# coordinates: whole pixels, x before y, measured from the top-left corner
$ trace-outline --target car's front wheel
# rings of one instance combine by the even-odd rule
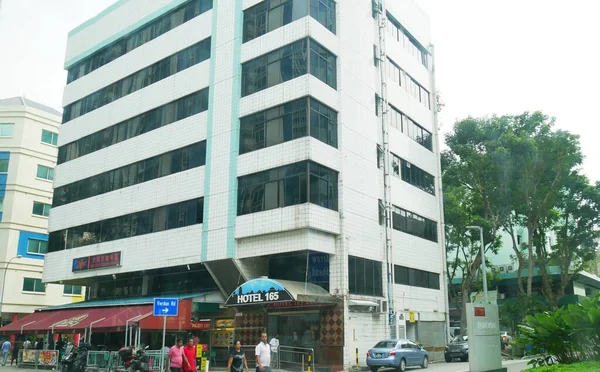
[[[451,363],[453,359],[449,356],[446,355],[445,358],[446,363]]]
[[[424,356],[423,361],[422,365],[421,363],[421,368],[428,368],[428,357],[426,356]]]
[[[371,371],[373,372],[377,372],[378,368],[379,367],[371,367]]]
[[[406,371],[406,363],[405,359],[401,359],[400,362],[400,363],[397,369],[398,372],[402,372]]]

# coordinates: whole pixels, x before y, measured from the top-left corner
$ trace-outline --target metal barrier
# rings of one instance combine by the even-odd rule
[[[164,354],[164,367],[168,372],[170,362],[167,351],[161,352],[161,350],[149,350],[145,352],[145,353],[149,360],[149,372],[160,372],[161,358]]]
[[[42,350],[28,349],[19,350],[18,358],[17,359],[19,368],[50,369],[57,369],[59,365],[59,352],[56,350]]]
[[[314,349],[310,348],[286,346],[279,345],[277,353],[272,353],[272,358],[271,365],[273,369],[291,371],[315,372],[315,360]]]
[[[87,365],[86,369],[89,369],[104,372],[108,370],[111,363],[111,358],[113,358],[112,352],[108,351],[88,351],[87,360]]]

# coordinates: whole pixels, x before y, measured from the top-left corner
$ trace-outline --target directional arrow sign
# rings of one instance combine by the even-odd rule
[[[156,316],[178,316],[178,299],[174,298],[154,298],[153,315]]]

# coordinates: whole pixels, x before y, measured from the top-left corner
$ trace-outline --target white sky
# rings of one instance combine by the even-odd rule
[[[591,88],[600,86],[600,55],[597,38],[600,33],[600,23],[596,19],[600,11],[600,0],[414,0],[430,15],[436,54],[437,85],[446,106],[441,115],[442,131],[449,131],[455,120],[469,115],[510,114],[539,110],[556,117],[558,126],[580,135],[583,152],[586,157],[583,170],[592,180],[600,180],[600,146],[594,143],[600,132],[596,126],[599,121],[593,108],[597,94]],[[100,12],[116,0],[0,0],[0,98],[22,95],[60,110],[66,75],[63,66],[68,31]]]

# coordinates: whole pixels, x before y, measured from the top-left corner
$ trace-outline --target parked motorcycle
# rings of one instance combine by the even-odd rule
[[[61,372],[84,372],[87,365],[87,359],[88,353],[90,346],[86,344],[82,344],[78,347],[73,347],[73,345],[68,345],[65,351],[65,353],[61,360]]]
[[[149,372],[149,358],[145,352],[145,350],[149,348],[149,346],[147,346],[143,349],[136,350],[134,347],[124,347],[119,350],[118,353],[119,356],[124,363],[126,368],[132,371]]]

